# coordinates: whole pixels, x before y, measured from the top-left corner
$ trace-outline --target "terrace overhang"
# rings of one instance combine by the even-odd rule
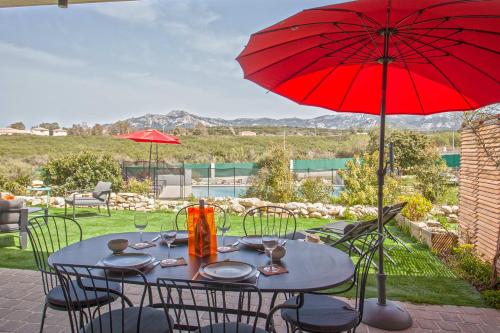
[[[0,0],[0,8],[19,7],[33,6],[52,5],[56,5],[61,8],[65,8],[69,5],[76,4],[95,3],[106,2],[129,1],[136,1],[134,0]]]

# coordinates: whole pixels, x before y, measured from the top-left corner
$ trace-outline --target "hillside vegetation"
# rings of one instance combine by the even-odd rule
[[[51,157],[61,157],[73,153],[82,151],[103,152],[110,153],[116,160],[147,160],[150,146],[146,143],[138,143],[127,140],[114,138],[110,136],[79,136],[57,137],[23,136],[0,136],[0,176],[9,177],[24,174],[43,164]],[[284,139],[282,134],[278,135],[247,137],[235,136],[231,135],[181,136],[181,145],[158,145],[160,160],[171,163],[182,162],[195,163],[218,162],[254,162],[259,160],[264,152],[274,145],[283,145]],[[309,135],[287,135],[285,142],[294,159],[326,159],[340,157],[350,157],[363,152],[369,141],[369,135],[345,132],[334,135],[330,134],[317,136]],[[451,132],[429,134],[439,146],[451,146]]]

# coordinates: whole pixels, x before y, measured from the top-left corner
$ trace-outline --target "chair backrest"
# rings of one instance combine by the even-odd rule
[[[222,328],[215,330],[207,330],[206,332],[251,332],[241,328],[242,323],[253,327],[252,333],[256,331],[258,321],[266,319],[266,314],[261,312],[262,304],[262,296],[260,290],[253,284],[226,283],[210,281],[193,281],[158,278],[157,285],[159,294],[166,316],[176,322],[169,326],[180,331],[199,331],[205,326],[219,324]]]
[[[137,325],[135,332],[140,332],[142,312],[147,294],[150,298],[150,293],[145,276],[141,271],[133,269],[125,269],[118,272],[99,266],[72,265],[66,264],[55,264],[54,268],[63,292],[72,333],[97,333],[104,332],[125,333],[131,331],[125,331],[125,322],[136,320],[133,325]],[[127,308],[134,305],[124,294],[125,278],[136,275],[137,282],[142,286],[138,294],[140,300],[136,304],[138,314],[137,318],[130,318],[125,312]],[[86,325],[80,326],[81,317],[86,319]],[[113,303],[108,300],[117,299]]]
[[[354,253],[360,253],[359,258],[355,266],[355,274],[352,283],[355,288],[355,307],[358,311],[360,315],[359,322],[361,322],[363,312],[367,280],[370,268],[375,254],[380,244],[383,244],[384,237],[381,233],[373,232],[363,234],[355,238],[349,250],[350,257]],[[354,252],[354,242],[356,242],[357,249]]]
[[[382,221],[383,226],[385,227],[392,219],[398,215],[407,203],[408,202],[403,202],[401,203],[400,203],[389,206],[384,207]],[[369,229],[369,233],[370,232],[377,230],[378,224],[379,223],[375,223],[375,226]],[[379,221],[376,218],[377,222]]]
[[[268,228],[275,228],[278,232],[278,236],[282,238],[288,237],[286,238],[294,239],[297,226],[295,214],[290,210],[283,207],[275,206],[263,206],[259,207],[256,207],[246,212],[243,221],[243,226],[246,237],[247,236],[263,235]]]
[[[69,245],[74,242],[82,241],[82,228],[74,219],[62,216],[38,216],[34,217],[29,220],[27,229],[28,235],[33,252],[36,264],[42,275],[43,287],[46,294],[59,283],[53,270],[48,263],[48,257],[53,253],[64,247]]]
[[[95,187],[92,193],[92,196],[96,199],[104,201],[107,199],[111,192],[112,188],[112,184],[111,182],[107,182],[99,181]]]
[[[188,209],[192,207],[199,207],[199,204],[192,204],[183,207],[178,211],[175,218],[176,228],[179,230],[187,230],[188,218]],[[205,207],[213,207],[214,211],[216,225],[223,225],[227,219],[227,215],[225,210],[220,206],[216,204],[210,203],[205,203]]]

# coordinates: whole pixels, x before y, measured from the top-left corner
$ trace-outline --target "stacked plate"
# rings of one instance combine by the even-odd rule
[[[262,236],[244,236],[246,237],[241,237],[239,240],[240,244],[241,244],[250,248],[256,249],[259,250],[264,250],[264,247],[262,241]],[[282,246],[286,243],[286,239],[279,239],[279,245]]]
[[[206,265],[200,267],[199,271],[200,275],[208,279],[213,280],[232,282],[244,281],[256,275],[258,269],[254,266],[243,262],[233,261],[220,261],[218,262],[210,263]]]
[[[153,262],[154,258],[150,255],[145,253],[126,253],[118,255],[111,255],[105,258],[101,262],[103,266],[109,267],[117,271],[129,269],[140,269],[144,268]]]

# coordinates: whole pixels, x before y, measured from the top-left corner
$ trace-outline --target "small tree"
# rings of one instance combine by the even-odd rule
[[[205,125],[201,122],[197,122],[194,129],[193,130],[193,135],[200,136],[204,136],[208,135],[208,131]]]
[[[15,129],[21,130],[25,130],[26,128],[26,127],[23,122],[16,122],[12,124],[8,127]]]
[[[302,181],[300,186],[298,195],[301,200],[308,202],[315,203],[319,202],[326,203],[330,202],[331,195],[332,191],[332,185],[319,177],[309,177]]]
[[[66,191],[81,189],[88,189],[93,187],[100,181],[108,181],[112,182],[114,190],[120,190],[122,183],[121,169],[119,163],[108,154],[97,154],[85,151],[83,152],[69,155],[61,158],[51,159],[42,167],[42,175],[46,184],[50,184],[55,187],[56,194],[62,194]]]
[[[344,190],[340,194],[340,201],[346,205],[350,205],[362,204],[375,206],[377,202],[378,184],[377,180],[378,158],[378,152],[365,153],[362,158],[356,157],[351,161],[347,162],[347,169],[339,171],[339,175],[343,178],[345,186]],[[384,188],[384,205],[390,204],[395,202],[401,191],[399,179],[394,177],[386,176]]]
[[[260,170],[256,176],[251,179],[251,185],[246,194],[249,197],[257,197],[261,199],[273,202],[287,202],[295,200],[294,183],[294,176],[289,167],[290,155],[289,151],[280,146],[273,146],[259,163]]]

